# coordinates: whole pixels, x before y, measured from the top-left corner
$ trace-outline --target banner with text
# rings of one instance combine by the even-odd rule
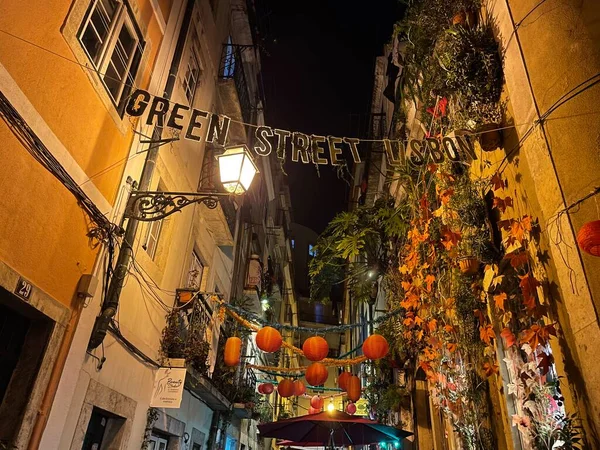
[[[468,161],[477,160],[472,137],[467,135],[420,139],[411,139],[407,141],[385,139],[377,140],[363,140],[355,138],[313,135],[251,124],[243,124],[254,128],[255,143],[252,150],[259,156],[269,156],[274,150],[278,157],[285,160],[288,154],[293,162],[336,166],[343,165],[351,159],[355,163],[361,163],[360,145],[369,142],[378,142],[382,144],[389,166],[399,166],[409,163],[415,166],[422,166],[428,163],[440,164],[446,161]],[[226,116],[200,110],[178,103],[174,103],[163,97],[155,96],[144,90],[138,89],[131,95],[126,107],[126,113],[133,117],[145,117],[145,124],[169,128],[183,135],[185,139],[201,142],[204,138],[206,142],[221,146],[227,145],[229,129],[232,121],[237,122]]]

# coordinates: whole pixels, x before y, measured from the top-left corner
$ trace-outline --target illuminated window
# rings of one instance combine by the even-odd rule
[[[312,244],[309,244],[308,249],[309,256],[314,257],[316,256],[316,250]]]
[[[119,111],[123,111],[125,101],[133,86],[144,48],[144,44],[132,14],[127,4],[113,0],[93,0],[81,26],[78,38],[80,43],[97,71],[113,102]]]
[[[293,239],[291,239],[291,247],[294,248],[295,248],[295,240]]]

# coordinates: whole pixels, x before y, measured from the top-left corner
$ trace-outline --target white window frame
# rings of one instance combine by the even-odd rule
[[[135,74],[131,73],[132,66],[136,58],[137,50],[140,49],[140,61],[143,53],[143,42],[134,20],[127,7],[121,0],[114,0],[115,4],[115,10],[111,21],[108,25],[108,35],[105,41],[101,42],[102,46],[95,59],[93,58],[84,44],[82,39],[89,26],[94,26],[90,23],[94,12],[98,7],[102,7],[102,0],[92,0],[92,1],[77,35],[77,39],[83,50],[96,69],[99,77],[115,107],[119,110],[122,106],[124,98],[123,94],[126,83],[133,86],[136,75],[139,68],[139,60],[137,69]],[[127,61],[124,61],[125,70],[124,75],[125,81],[121,80],[118,91],[115,96],[109,88],[105,80],[105,75],[111,62],[111,60],[116,51],[117,41],[124,26],[133,39],[134,43],[131,53],[127,56]]]
[[[166,450],[168,447],[168,441],[165,439],[152,434],[149,439],[149,446],[148,445],[149,450]],[[164,447],[160,448],[160,444],[164,444]],[[153,444],[151,448],[150,444]]]
[[[149,222],[142,247],[150,257],[153,260],[155,260],[156,254],[160,239],[161,235],[163,222],[161,219],[157,221]],[[151,238],[154,242],[154,244],[149,245]]]
[[[200,289],[205,268],[199,255],[195,250],[193,250],[190,261],[189,270],[187,274],[186,287],[189,288]],[[194,277],[193,272],[197,270],[199,273]],[[197,278],[196,283],[193,282],[193,278],[196,278]]]
[[[182,80],[182,88],[190,106],[194,106],[193,105],[198,88],[201,84],[201,80],[204,72],[204,67],[202,61],[199,27],[194,19],[190,30],[187,61],[185,73]],[[194,76],[194,68],[196,72]]]

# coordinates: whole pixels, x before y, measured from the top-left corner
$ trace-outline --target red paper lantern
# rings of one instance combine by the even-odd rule
[[[309,407],[308,413],[311,414],[318,414],[320,411],[320,409],[316,409],[312,407]]]
[[[329,351],[328,343],[323,337],[317,336],[309,338],[304,342],[302,349],[305,357],[311,361],[320,361],[326,357]]]
[[[306,388],[303,382],[299,380],[296,380],[294,383],[294,395],[297,396],[301,396],[305,394],[306,392]]]
[[[224,359],[225,365],[230,366],[235,366],[240,363],[241,339],[237,337],[229,337],[226,342],[224,352]]]
[[[311,398],[310,404],[312,408],[319,410],[323,407],[324,401],[324,399],[318,395],[316,395]]]
[[[347,382],[350,377],[353,375],[349,372],[344,371],[339,375],[338,380],[338,387],[344,391],[346,391],[347,386]]]
[[[263,389],[263,393],[267,395],[271,394],[274,390],[274,387],[272,383],[264,383],[263,385],[262,383]]]
[[[351,402],[346,407],[346,412],[351,415],[355,414],[356,410],[357,409],[355,404]]]
[[[283,379],[279,384],[277,389],[280,396],[285,398],[290,397],[295,394],[294,393],[294,384],[291,380],[287,379]]]
[[[312,386],[317,386],[321,385],[325,383],[328,377],[328,373],[327,368],[323,365],[317,362],[310,365],[306,371],[305,376],[307,383]]]
[[[363,353],[368,359],[375,360],[379,359],[383,357],[387,354],[389,350],[389,346],[387,340],[382,336],[378,334],[375,334],[370,336],[364,341],[363,346]]]
[[[577,237],[577,241],[580,248],[585,252],[593,256],[600,256],[600,220],[585,223],[579,231]]]
[[[256,343],[259,349],[265,352],[270,353],[278,351],[281,347],[282,343],[282,337],[279,331],[272,327],[264,327],[257,332],[256,339]]]
[[[257,389],[260,394],[265,394],[263,388],[264,388],[264,384],[260,384]]]
[[[348,380],[347,385],[347,393],[349,401],[355,402],[359,400],[361,395],[361,384],[360,379],[356,376],[352,375]]]

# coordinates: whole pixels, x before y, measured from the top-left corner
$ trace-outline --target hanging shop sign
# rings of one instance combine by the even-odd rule
[[[360,146],[375,142],[383,145],[388,164],[394,167],[410,164],[416,167],[431,163],[439,164],[448,161],[462,161],[469,162],[477,159],[473,139],[470,135],[448,136],[441,138],[411,139],[407,141],[385,139],[379,140],[363,140],[355,138],[314,135],[262,126],[244,124],[254,128],[254,152],[259,156],[269,156],[274,150],[278,157],[285,160],[288,154],[295,163],[341,166],[351,159],[355,163],[361,163]],[[183,135],[185,139],[199,141],[203,140],[223,147],[227,144],[229,128],[233,120],[229,117],[197,109],[178,103],[174,103],[163,97],[155,96],[144,90],[138,89],[130,97],[126,107],[126,113],[133,117],[144,117],[146,125],[170,128]]]
[[[152,395],[150,403],[150,407],[167,408],[179,408],[181,403],[184,387],[186,372],[186,368],[169,368],[161,367],[156,372]]]

